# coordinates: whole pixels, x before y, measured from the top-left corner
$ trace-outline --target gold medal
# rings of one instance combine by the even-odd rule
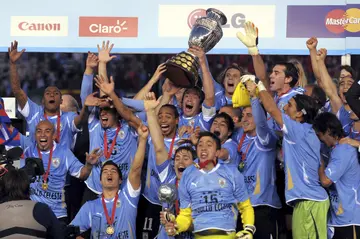
[[[47,190],[48,188],[48,184],[47,183],[43,183],[42,186],[43,190]]]
[[[113,233],[115,232],[113,227],[112,226],[109,226],[108,228],[107,226],[106,233],[109,235],[115,234]]]
[[[245,166],[245,162],[241,161],[243,162],[240,162],[240,164],[238,166],[239,171],[242,172],[243,172]]]

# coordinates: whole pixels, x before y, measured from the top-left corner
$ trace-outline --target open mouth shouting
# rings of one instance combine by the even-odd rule
[[[193,107],[194,107],[192,103],[191,102],[187,102],[185,105],[184,110],[186,113],[191,113],[193,111]]]
[[[219,130],[215,130],[213,133],[218,137],[220,137],[221,133]]]
[[[163,134],[167,133],[169,131],[170,127],[170,125],[168,124],[161,124],[160,126]]]

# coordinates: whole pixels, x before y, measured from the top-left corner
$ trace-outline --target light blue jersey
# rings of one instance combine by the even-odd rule
[[[59,145],[54,142],[53,151],[51,162],[50,170],[48,178],[48,189],[46,190],[42,189],[43,180],[43,176],[38,176],[35,182],[30,184],[30,196],[31,200],[44,203],[48,205],[53,211],[55,215],[59,218],[67,216],[67,211],[65,202],[64,187],[67,173],[69,172],[71,175],[78,178],[81,170],[84,165],[80,162],[78,160],[68,148],[62,145]],[[41,157],[38,153],[37,147],[35,144],[31,144],[29,147],[25,148],[24,152],[25,158],[33,157],[42,159],[43,164],[45,172],[46,172],[48,165],[49,159],[49,155],[50,151],[45,152],[41,152]]]
[[[128,125],[126,121],[122,120],[120,123],[121,128],[119,132],[116,137],[116,142],[113,150],[112,150],[110,158],[106,159],[104,155],[105,151],[108,151],[115,136],[117,128],[111,128],[106,130],[108,149],[104,149],[104,134],[105,130],[102,127],[99,119],[92,114],[89,118],[89,125],[90,153],[93,149],[100,148],[104,154],[100,158],[98,164],[93,167],[91,175],[89,177],[85,182],[88,188],[95,193],[100,194],[102,193],[102,188],[100,182],[100,173],[102,164],[107,160],[111,160],[118,165],[122,173],[122,178],[125,183],[130,167],[135,155],[137,148],[137,135],[135,131]]]
[[[239,155],[237,151],[238,144],[233,140],[230,138],[229,137],[221,146],[221,148],[228,150],[229,156],[227,159],[219,159],[221,160],[226,164],[237,167],[240,161]]]
[[[112,235],[108,235],[106,232],[106,228],[110,225],[108,225],[102,202],[102,196],[94,200],[86,202],[82,207],[74,219],[70,224],[76,226],[80,227],[81,233],[91,228],[92,238],[122,239],[136,238],[136,223],[137,209],[140,193],[140,187],[138,190],[134,190],[127,179],[125,186],[118,193],[118,200],[117,200],[113,226],[116,232]],[[105,202],[108,215],[111,217],[111,213],[113,209],[114,198],[110,200],[105,198]]]
[[[225,95],[225,91],[224,87],[214,80],[213,81],[213,82],[215,90],[215,107],[217,111],[221,109],[220,108],[226,105],[232,105],[232,98],[230,98]]]
[[[284,136],[282,145],[284,157],[284,166],[286,183],[285,186],[285,191],[286,203],[289,204],[296,200],[303,200],[324,201],[328,199],[328,196],[325,190],[320,184],[318,169],[320,166],[320,142],[315,132],[310,124],[297,122],[289,118],[290,117],[282,113],[283,124],[282,131]]]
[[[146,179],[144,187],[143,195],[150,203],[158,205],[161,205],[158,198],[157,194],[158,190],[161,184],[157,168],[156,159],[156,154],[151,136],[148,139],[148,159],[146,175]],[[176,150],[179,146],[178,144],[177,144],[180,139],[177,134],[174,140],[173,148],[171,153],[171,157],[173,157]],[[172,142],[172,138],[165,138],[164,140],[165,146],[169,153],[170,149]]]
[[[212,229],[216,229],[231,232],[235,231],[238,213],[237,206],[238,203],[243,202],[249,199],[242,174],[234,167],[230,167],[224,164],[219,163],[209,172],[197,169],[194,165],[188,167],[184,172],[179,185],[180,209],[191,208],[194,228],[194,233]]]
[[[240,157],[244,165],[242,172],[244,176],[245,182],[250,199],[253,206],[268,206],[276,208],[281,208],[281,203],[277,193],[276,180],[275,159],[276,161],[276,149],[277,137],[267,124],[265,112],[262,108],[258,99],[251,100],[252,112],[256,126],[256,136],[252,137],[247,135],[244,140],[240,150]]]
[[[183,126],[190,126],[194,129],[199,126],[202,132],[203,131],[209,131],[211,124],[211,119],[215,116],[216,112],[215,107],[207,107],[204,103],[202,106],[202,112],[192,117],[187,117],[182,114],[183,115],[180,115],[178,127],[180,128]]]
[[[284,111],[284,107],[288,102],[288,101],[296,95],[299,94],[303,94],[303,90],[300,90],[303,88],[294,88],[292,89],[286,93],[280,96],[279,96],[276,94],[275,93],[274,100],[278,108],[282,113],[286,113]],[[272,122],[272,126],[271,128],[277,131],[278,131],[282,130],[280,128],[270,115],[269,113],[267,117],[267,119]]]
[[[337,144],[332,150],[329,163],[325,171],[326,176],[334,183],[329,188],[331,204],[329,223],[330,226],[349,226],[353,225],[360,226],[360,166],[358,162],[357,150],[353,147],[347,144]]]
[[[30,139],[35,140],[35,133],[37,124],[41,121],[46,120],[44,113],[44,107],[37,104],[32,101],[28,98],[27,102],[22,110],[18,107],[19,112],[24,116],[28,125]],[[70,149],[73,143],[74,135],[79,131],[74,124],[74,120],[77,114],[73,112],[60,112],[60,145],[66,147]],[[48,120],[53,124],[55,128],[55,132],[57,132],[57,115],[49,117],[48,116]]]
[[[168,160],[161,165],[157,165],[157,169],[159,173],[159,177],[161,182],[161,184],[176,184],[177,179],[176,178],[176,174],[174,169],[170,161]],[[159,233],[158,234],[156,238],[159,239],[172,239],[175,237],[172,237],[168,236],[163,225],[160,225]],[[193,235],[192,232],[185,232],[181,233],[176,237],[174,238],[189,239],[193,239]],[[172,212],[175,216],[176,215],[175,208],[175,204]]]

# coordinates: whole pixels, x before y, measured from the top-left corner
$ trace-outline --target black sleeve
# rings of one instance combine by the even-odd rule
[[[349,105],[352,111],[360,118],[360,98],[359,100],[360,94],[360,87],[359,82],[354,82],[351,87],[345,95],[346,97],[347,102]]]
[[[34,207],[33,214],[34,219],[40,224],[44,226],[47,230],[47,235],[52,238],[57,239],[61,239],[65,238],[65,225],[64,225],[58,220],[53,212],[46,204],[42,203],[36,203]]]

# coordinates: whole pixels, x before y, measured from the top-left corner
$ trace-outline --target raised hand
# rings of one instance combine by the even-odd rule
[[[150,80],[154,82],[152,83],[156,83],[159,80],[163,73],[167,70],[166,67],[165,63],[163,63],[159,65],[153,75],[151,79]]]
[[[144,104],[145,111],[148,111],[153,110],[159,105],[160,101],[158,100],[156,100],[155,94],[152,92],[150,92],[145,95]]]
[[[90,154],[86,153],[86,163],[92,165],[93,165],[97,164],[99,159],[102,155],[102,150],[101,152],[100,148],[97,148],[93,150],[92,151]]]
[[[258,50],[257,46],[258,42],[258,28],[251,22],[249,21],[245,23],[245,36],[243,33],[239,32],[236,33],[237,38],[247,47],[250,55],[256,55],[258,54]]]
[[[325,48],[321,48],[321,49],[317,51],[317,53],[316,60],[319,61],[325,61],[325,59],[327,55],[327,50]]]
[[[86,67],[89,68],[94,69],[98,66],[99,60],[97,56],[89,51],[88,50],[88,54],[86,62]]]
[[[25,51],[27,49],[22,49],[19,53],[17,48],[18,46],[18,42],[16,41],[12,42],[11,41],[11,45],[9,49],[8,47],[8,51],[10,62],[13,64],[17,62],[17,61],[22,55]]]
[[[181,127],[180,127],[178,131],[178,134],[180,138],[183,137],[184,134],[186,133],[190,135],[193,133],[193,128],[190,126],[185,125]]]
[[[248,81],[244,84],[246,85],[246,89],[247,89],[251,98],[256,97],[256,92],[257,84],[256,86],[255,82],[251,81]]]
[[[206,63],[206,55],[203,49],[204,48],[202,48],[198,46],[191,46],[188,50],[189,52],[193,54],[199,59],[199,63],[202,64]]]
[[[102,104],[107,102],[107,100],[105,99],[98,98],[95,96],[99,93],[97,92],[95,92],[87,96],[87,97],[84,102],[85,106],[90,107],[96,107],[102,105]]]
[[[99,62],[107,63],[108,62],[115,58],[117,57],[115,56],[110,56],[110,53],[114,45],[115,44],[111,44],[109,47],[110,42],[108,40],[105,44],[105,41],[103,41],[101,49],[99,45],[97,45],[98,51],[98,56]]]
[[[201,131],[199,126],[197,126],[194,131],[190,136],[190,140],[193,145],[197,145],[200,133],[200,131]]]
[[[141,124],[140,125],[137,129],[137,132],[140,137],[141,138],[146,140],[148,138],[149,132],[148,128],[145,125]]]
[[[307,48],[310,50],[316,50],[316,49],[318,42],[317,38],[313,37],[309,38],[306,42]]]
[[[95,84],[99,89],[107,95],[110,96],[114,91],[114,81],[112,76],[110,77],[110,81],[108,81],[105,77],[101,75],[102,76],[97,75],[94,79],[96,83]]]
[[[174,95],[181,89],[179,88],[172,83],[169,79],[166,79],[162,86],[162,89],[163,93],[166,93],[170,95]]]

